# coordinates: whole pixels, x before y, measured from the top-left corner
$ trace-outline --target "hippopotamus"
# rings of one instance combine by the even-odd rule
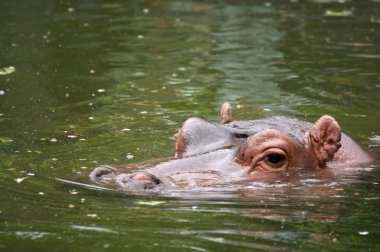
[[[117,168],[106,166],[101,166],[94,169],[89,176],[92,181],[102,184],[112,184],[126,190],[153,190],[165,187],[190,188],[196,186],[216,186],[221,187],[244,181],[258,181],[269,178],[276,179],[280,176],[291,177],[303,172],[314,173],[324,170],[370,163],[372,159],[355,141],[341,131],[340,127],[334,118],[328,115],[321,116],[314,124],[296,119],[283,116],[275,116],[263,119],[243,121],[234,120],[230,103],[224,103],[221,110],[220,123],[214,123],[198,118],[191,118],[185,121],[176,135],[175,153],[173,158],[164,159]]]

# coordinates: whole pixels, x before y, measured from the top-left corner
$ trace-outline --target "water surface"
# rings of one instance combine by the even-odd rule
[[[0,197],[0,249],[6,251],[105,251],[233,251],[379,251],[379,200],[380,90],[380,3],[376,1],[138,1],[100,1],[7,1],[2,4],[0,19],[2,23],[0,68],[13,66],[16,72],[0,74],[0,185],[2,193]],[[186,118],[196,115],[217,122],[219,108],[224,101],[231,101],[236,119],[251,119],[275,115],[286,115],[313,122],[324,113],[335,117],[344,131],[363,144],[375,158],[374,164],[346,171],[334,179],[313,178],[290,183],[256,183],[233,188],[201,188],[185,191],[178,190],[163,194],[132,194],[121,191],[63,182],[57,179],[79,178],[87,171],[101,164],[122,165],[174,155],[174,134]]]

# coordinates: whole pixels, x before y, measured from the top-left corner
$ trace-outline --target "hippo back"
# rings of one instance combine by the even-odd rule
[[[275,116],[262,119],[245,121],[234,121],[226,125],[226,126],[238,129],[244,132],[249,136],[266,129],[276,129],[281,131],[300,142],[304,142],[304,138],[305,134],[312,126],[312,124],[308,122],[301,121],[297,119],[280,116]]]

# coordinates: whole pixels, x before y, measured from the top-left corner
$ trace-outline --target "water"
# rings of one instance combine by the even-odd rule
[[[14,66],[16,72],[0,75],[0,189],[0,250],[9,251],[140,251],[375,251],[379,250],[379,158],[380,32],[380,3],[376,1],[154,1],[74,1],[7,1],[2,4],[0,19],[2,24],[1,38],[0,68]],[[221,104],[227,100],[233,105],[236,119],[251,119],[274,115],[287,115],[314,122],[321,114],[332,114],[344,130],[370,150],[375,158],[374,164],[342,173],[341,177],[308,179],[286,183],[244,185],[236,188],[217,188],[139,195],[87,185],[66,183],[64,179],[82,182],[85,173],[100,164],[121,165],[173,155],[173,135],[187,117],[197,116],[216,121]]]

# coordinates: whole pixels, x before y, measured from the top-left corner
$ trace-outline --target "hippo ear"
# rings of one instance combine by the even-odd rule
[[[178,132],[178,133],[175,134],[176,141],[175,150],[175,158],[182,158],[182,157],[186,150],[188,143],[188,142],[184,136],[183,135],[183,131],[181,127]]]
[[[313,126],[309,131],[310,143],[312,149],[318,161],[320,167],[324,167],[326,164],[326,162],[333,160],[335,154],[341,146],[340,142],[341,138],[341,132],[340,128],[338,124],[333,117],[325,115],[320,118]]]
[[[223,124],[227,124],[233,121],[232,113],[232,109],[229,103],[227,102],[225,102],[222,106],[220,116],[220,123]]]

